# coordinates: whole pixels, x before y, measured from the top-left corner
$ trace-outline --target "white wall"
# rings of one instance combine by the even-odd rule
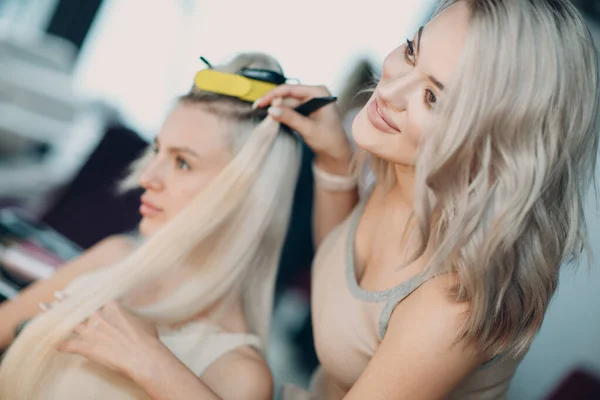
[[[367,8],[364,2],[350,2],[346,0],[304,0],[300,2],[272,0],[105,0],[83,49],[77,71],[77,84],[83,95],[103,97],[118,105],[130,123],[144,135],[151,136],[161,124],[174,97],[190,89],[195,71],[205,67],[198,57],[203,56],[215,63],[232,54],[245,51],[262,51],[274,55],[281,63],[288,77],[299,78],[303,83],[328,85],[335,91],[358,56],[368,56],[377,64],[394,48],[412,36],[436,0],[370,0]]]
[[[592,264],[591,271],[583,262],[578,270],[565,268],[562,274],[558,292],[552,302],[541,330],[530,351],[519,368],[511,386],[509,399],[518,400],[536,400],[541,399],[554,389],[573,368],[584,367],[600,376],[600,221],[593,192],[589,194],[587,205],[587,219],[590,230],[590,243],[596,260]],[[600,46],[600,26],[590,23],[598,46]],[[596,174],[600,180],[600,165]]]

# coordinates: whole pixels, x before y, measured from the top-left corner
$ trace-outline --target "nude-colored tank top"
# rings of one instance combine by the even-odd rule
[[[355,232],[364,206],[361,202],[350,216],[329,235],[321,245],[313,265],[312,296],[312,311],[315,346],[321,365],[313,377],[310,393],[295,387],[285,387],[283,391],[283,400],[340,400],[348,392],[366,368],[385,334],[392,312],[399,303],[427,280],[424,276],[419,274],[391,289],[378,292],[372,292],[361,289],[357,282],[354,261],[354,244]],[[511,379],[520,360],[504,358],[482,366],[463,382],[449,398],[453,399],[472,400],[504,399]]]
[[[91,400],[109,399],[114,400],[148,400],[149,398],[141,389],[130,380],[76,355],[60,354],[56,358],[56,362],[64,366],[59,373],[53,376],[49,376],[39,399],[50,400],[82,399]],[[163,344],[172,351],[182,363],[200,377],[212,363],[225,354],[242,346],[251,346],[260,349],[260,339],[254,335],[244,334],[226,333],[214,324],[202,321],[190,323],[178,329],[159,328],[159,337]]]

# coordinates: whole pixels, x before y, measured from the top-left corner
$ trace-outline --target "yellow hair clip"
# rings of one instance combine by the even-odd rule
[[[211,69],[205,69],[197,72],[194,79],[195,86],[199,89],[211,92],[225,95],[235,97],[248,102],[253,102],[262,97],[276,87],[276,84],[248,78],[241,75],[222,72]]]

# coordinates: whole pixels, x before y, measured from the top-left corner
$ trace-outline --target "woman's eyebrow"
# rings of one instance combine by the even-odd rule
[[[424,31],[424,26],[421,26],[418,31],[417,36],[417,53],[421,52],[420,51],[421,40],[423,29]]]

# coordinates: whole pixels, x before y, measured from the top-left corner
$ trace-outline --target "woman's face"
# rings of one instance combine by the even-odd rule
[[[140,212],[143,216],[139,228],[143,236],[151,235],[183,209],[233,158],[225,122],[199,105],[184,103],[180,103],[167,118],[153,145],[154,157],[141,173],[140,184],[145,190],[141,200]]]
[[[387,161],[407,167],[414,167],[421,138],[427,131],[436,103],[444,94],[444,88],[450,80],[459,62],[469,27],[470,13],[465,2],[458,2],[449,7],[418,32],[412,40],[394,50],[384,61],[381,79],[368,103],[357,116],[353,123],[353,136],[358,146]]]

